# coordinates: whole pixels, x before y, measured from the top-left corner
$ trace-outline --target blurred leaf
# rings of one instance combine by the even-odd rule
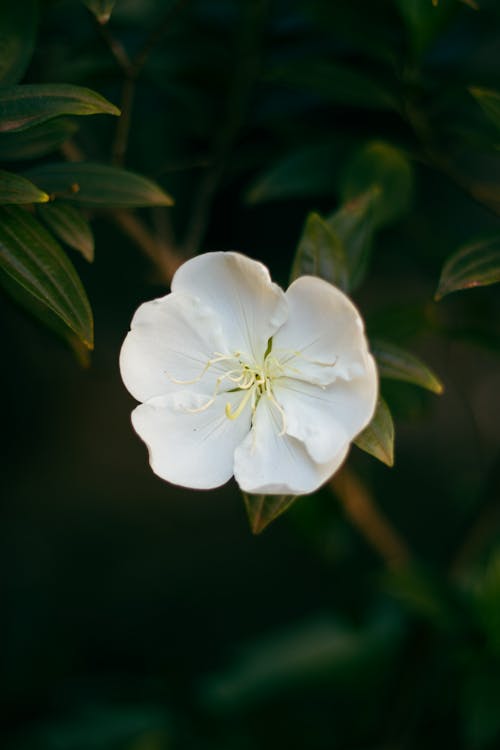
[[[317,195],[328,194],[333,195],[335,183],[334,178],[338,163],[341,158],[341,153],[338,144],[322,144],[324,145],[308,146],[293,152],[278,161],[255,180],[245,195],[245,201],[250,204],[255,204],[266,201],[308,195]]]
[[[26,204],[42,202],[43,203],[49,201],[49,196],[30,181],[24,177],[15,174],[0,170],[0,204]]]
[[[49,194],[90,206],[122,208],[149,206],[172,206],[174,201],[156,183],[140,175],[120,168],[86,162],[49,163],[32,169],[25,174],[42,186]]]
[[[372,245],[374,230],[374,209],[380,190],[374,187],[366,192],[344,203],[331,215],[327,218],[327,222],[337,237],[342,241],[348,269],[349,288],[350,292],[360,284],[365,274],[369,259]]]
[[[269,524],[286,511],[297,498],[296,496],[284,495],[254,495],[246,493],[242,493],[251,529],[254,534],[260,534]]]
[[[394,423],[389,409],[384,399],[379,396],[375,414],[371,422],[357,437],[353,442],[357,447],[373,456],[391,468],[394,464]]]
[[[10,133],[0,133],[0,161],[15,161],[34,158],[43,156],[55,150],[78,130],[78,126],[73,121],[63,118],[56,118],[23,131]]]
[[[413,50],[418,56],[423,53],[446,25],[455,8],[455,0],[395,0],[396,5],[400,12],[407,26]]]
[[[120,110],[99,94],[86,88],[65,84],[33,84],[0,88],[0,132],[13,132],[22,131],[61,115],[82,115],[105,114],[120,115]]]
[[[500,550],[496,550],[479,576],[473,581],[471,601],[475,613],[483,631],[486,635],[491,650],[500,656]]]
[[[290,693],[295,687],[300,689],[311,684],[338,683],[344,686],[359,682],[360,677],[370,683],[382,669],[387,667],[399,647],[401,640],[401,628],[399,619],[377,616],[363,628],[353,628],[327,615],[314,618],[263,638],[241,650],[241,654],[226,671],[206,678],[203,685],[203,692],[206,704],[211,708],[224,710],[269,701],[270,696]]]
[[[304,89],[336,104],[358,107],[365,109],[397,109],[397,100],[391,92],[385,90],[374,80],[368,75],[348,66],[324,61],[306,61],[302,60],[289,63],[271,70],[267,76],[269,80],[297,88]]]
[[[422,567],[414,566],[405,568],[394,569],[385,573],[383,579],[384,588],[406,608],[411,613],[431,622],[435,626],[447,629],[454,628],[460,621],[459,614],[454,607],[452,594],[443,581],[430,571]]]
[[[466,747],[472,750],[494,750],[499,746],[500,738],[500,712],[498,708],[500,704],[500,665],[495,661],[489,659],[487,663],[482,660],[477,659],[470,672],[465,678],[462,689],[462,703],[460,715],[467,744]]]
[[[411,353],[389,342],[379,340],[371,342],[371,350],[376,359],[380,377],[404,381],[414,384],[438,394],[442,394],[444,389],[443,385],[434,373],[417,357]]]
[[[389,144],[382,142],[370,142],[361,148],[348,163],[341,180],[340,187],[343,201],[350,201],[360,196],[370,190],[378,190],[378,195],[373,204],[373,219],[376,226],[381,226],[395,221],[408,211],[413,197],[413,170],[405,154],[399,149]]]
[[[492,90],[475,87],[470,87],[469,91],[479,104],[488,118],[496,127],[500,132],[500,93]]]
[[[72,265],[59,245],[34,217],[19,207],[0,207],[0,265],[7,274],[25,290],[59,317],[81,340],[89,349],[93,349],[93,326],[92,313],[86,294]]]
[[[436,301],[452,292],[495,283],[500,281],[500,237],[494,237],[489,239],[478,241],[464,247],[450,257],[446,262],[443,268],[435,296]]]
[[[84,3],[95,16],[100,24],[106,24],[109,20],[116,0],[83,0]]]
[[[292,268],[290,281],[292,281],[302,275],[308,274],[317,276],[347,291],[348,286],[348,275],[347,262],[343,245],[340,239],[320,215],[313,212],[308,215],[299,244],[297,248]]]
[[[0,4],[0,85],[5,86],[17,83],[23,76],[29,64],[33,51],[37,26],[38,14],[38,7],[37,0],[3,0]]]
[[[73,206],[61,201],[56,201],[39,208],[39,215],[56,236],[68,245],[82,254],[87,261],[92,262],[94,258],[94,237],[89,223],[82,214],[80,210]]]

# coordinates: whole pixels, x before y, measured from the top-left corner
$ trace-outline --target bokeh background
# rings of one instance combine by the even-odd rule
[[[472,289],[433,301],[443,262],[463,244],[499,229],[499,160],[492,128],[466,87],[500,88],[500,9],[495,1],[414,0],[329,2],[317,0],[194,0],[178,3],[155,0],[117,0],[105,35],[82,2],[42,2],[36,50],[25,81],[84,84],[120,104],[123,75],[109,47],[108,33],[132,55],[170,12],[170,22],[150,53],[136,87],[125,166],[156,179],[177,201],[168,214],[182,254],[201,184],[217,158],[221,164],[197,250],[235,249],[266,262],[274,278],[285,287],[305,218],[310,211],[332,212],[339,201],[338,180],[346,159],[366,142],[381,139],[405,150],[416,175],[410,210],[376,234],[368,274],[355,296],[371,335],[383,336],[419,354],[441,378],[446,390],[441,397],[407,384],[385,381],[382,388],[396,423],[395,467],[391,469],[353,447],[349,463],[411,551],[412,564],[388,567],[355,526],[329,487],[298,502],[259,536],[252,536],[236,484],[205,493],[170,487],[150,472],[145,448],[129,425],[133,401],[122,386],[117,365],[120,346],[137,305],[168,289],[156,268],[102,211],[92,215],[97,247],[94,264],[72,255],[95,312],[96,345],[89,368],[81,368],[70,350],[2,295],[2,516],[0,526],[2,584],[2,746],[14,750],[166,750],[171,748],[357,750],[448,747],[484,750],[500,747],[500,563],[499,528],[500,444],[499,299],[497,286]],[[80,118],[74,144],[93,160],[108,162],[116,124],[111,117]],[[433,150],[458,166],[460,181],[432,162],[415,120],[424,121]],[[139,215],[149,226],[165,231],[165,209],[142,210]],[[470,194],[478,183],[489,185],[487,204]]]

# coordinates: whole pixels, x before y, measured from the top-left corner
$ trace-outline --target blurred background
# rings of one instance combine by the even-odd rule
[[[94,310],[96,344],[88,367],[82,367],[69,349],[2,294],[3,490],[0,528],[2,583],[2,746],[12,750],[168,750],[172,748],[358,750],[448,747],[481,750],[500,748],[500,377],[499,364],[500,302],[496,285],[467,290],[433,301],[444,262],[460,247],[499,231],[499,133],[468,88],[500,89],[500,8],[494,0],[390,0],[335,3],[318,0],[116,0],[116,4],[56,0],[40,4],[36,47],[24,81],[68,83],[91,87],[118,105],[129,95],[130,130],[117,145],[114,117],[81,118],[64,156],[119,163],[151,178],[176,199],[174,208],[141,209],[134,215],[182,258],[195,251],[235,249],[267,263],[274,279],[285,287],[306,217],[312,211],[329,214],[342,204],[342,172],[357,150],[376,140],[401,150],[410,165],[412,188],[408,204],[374,233],[366,274],[353,294],[372,335],[401,345],[423,358],[445,385],[441,397],[407,383],[384,380],[381,387],[395,421],[395,465],[391,469],[353,446],[348,463],[374,504],[405,544],[405,562],[386,559],[352,520],[330,487],[298,501],[259,536],[252,535],[236,484],[208,492],[191,492],[162,483],[148,468],[146,450],[129,425],[134,403],[119,379],[118,353],[138,304],[168,291],[167,279],[105,210],[89,213],[96,240],[95,262],[71,255]],[[131,60],[151,40],[136,81],[124,90],[123,50]],[[105,25],[96,20],[92,11],[113,13]]]

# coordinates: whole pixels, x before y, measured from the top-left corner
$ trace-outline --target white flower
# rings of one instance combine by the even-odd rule
[[[374,361],[368,350],[363,323],[357,310],[341,290],[316,277],[304,276],[293,282],[286,292],[271,281],[267,267],[236,252],[205,253],[184,263],[173,277],[172,293],[139,306],[119,356],[121,372],[126,387],[141,404],[132,412],[133,427],[148,446],[151,466],[156,475],[180,486],[209,489],[222,485],[233,475],[244,492],[271,494],[303,494],[313,492],[338,469],[346,457],[351,440],[371,421],[377,400],[378,380]]]

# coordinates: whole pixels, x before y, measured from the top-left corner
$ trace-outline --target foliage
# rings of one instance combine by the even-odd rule
[[[500,743],[499,401],[500,161],[500,12],[497,0],[349,0],[5,0],[0,3],[0,276],[4,353],[4,509],[0,526],[5,589],[2,744],[7,750],[162,750],[193,747],[209,750],[436,748],[494,750]],[[182,492],[154,479],[128,425],[129,404],[117,381],[117,356],[133,310],[144,300],[163,295],[179,263],[199,252],[232,248],[264,261],[282,286],[303,274],[318,275],[346,290],[362,314],[380,377],[380,399],[372,422],[360,435],[336,481],[302,499],[245,495],[244,509],[234,485],[206,494]]]

